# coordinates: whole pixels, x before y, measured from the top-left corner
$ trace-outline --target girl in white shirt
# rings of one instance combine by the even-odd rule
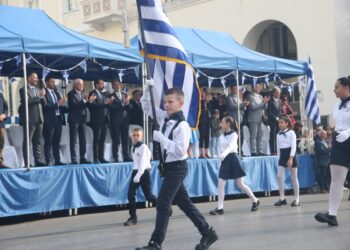
[[[238,143],[237,125],[233,118],[229,116],[227,116],[222,119],[221,124],[221,128],[225,131],[219,138],[219,157],[221,160],[221,164],[219,172],[218,189],[218,207],[211,211],[210,212],[211,215],[220,215],[224,214],[223,206],[225,194],[225,184],[228,179],[234,179],[235,183],[237,187],[244,191],[251,199],[253,203],[251,211],[257,211],[260,203],[251,190],[248,186],[244,184],[242,176],[243,177],[246,175],[243,169],[242,170],[241,162],[237,155],[238,149],[237,141]]]
[[[329,197],[329,208],[327,213],[318,213],[314,216],[316,220],[323,223],[327,223],[331,226],[338,226],[338,222],[336,216],[343,194],[344,184],[350,165],[350,79],[345,77],[344,77],[337,80],[334,91],[337,98],[340,98],[335,107],[333,113],[333,118],[335,125],[335,131],[333,138],[330,160],[331,178],[331,183]]]
[[[280,198],[274,205],[277,206],[287,205],[287,200],[286,202],[284,191],[285,169],[288,168],[291,174],[292,183],[294,192],[295,199],[291,204],[291,206],[300,206],[299,197],[299,184],[297,174],[297,166],[295,154],[296,154],[296,137],[295,133],[291,128],[291,123],[289,117],[285,115],[281,115],[279,118],[278,125],[280,130],[276,137],[277,149],[277,154],[279,158],[278,163],[278,174],[277,172],[279,190]]]

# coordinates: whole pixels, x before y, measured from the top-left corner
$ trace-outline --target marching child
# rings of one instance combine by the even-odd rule
[[[136,204],[135,199],[136,191],[140,185],[146,198],[149,202],[156,203],[156,197],[152,194],[151,189],[151,179],[150,175],[151,163],[150,165],[151,157],[151,153],[147,145],[143,143],[143,130],[140,128],[134,128],[132,135],[133,144],[132,149],[133,167],[133,171],[130,180],[128,194],[129,206],[129,210],[130,218],[123,225],[126,226],[136,225],[138,221],[136,213]]]
[[[299,197],[299,184],[297,176],[297,165],[295,156],[296,152],[296,136],[295,132],[291,128],[291,123],[289,117],[285,115],[281,115],[279,118],[278,125],[280,130],[276,137],[277,150],[277,154],[279,158],[278,163],[278,170],[277,174],[280,198],[275,204],[275,206],[280,206],[287,205],[287,202],[285,198],[284,189],[285,170],[288,168],[291,174],[292,183],[294,191],[295,200],[291,204],[291,206],[300,206]]]
[[[209,226],[207,222],[203,216],[194,205],[190,199],[186,189],[183,183],[188,171],[187,160],[187,150],[189,145],[191,134],[191,129],[184,116],[181,110],[184,104],[184,92],[180,89],[174,88],[170,88],[164,92],[163,102],[164,110],[156,109],[158,122],[160,125],[160,131],[153,131],[153,139],[161,144],[161,150],[164,156],[164,175],[157,202],[157,206],[156,225],[148,245],[141,248],[135,248],[138,250],[161,250],[163,241],[164,241],[170,216],[172,212],[171,206],[174,200],[177,205],[186,215],[198,229],[202,236],[200,242],[194,249],[201,250],[207,249],[219,238],[213,228]],[[151,115],[151,110],[149,90],[149,84],[154,85],[151,79],[146,85],[144,94],[141,100],[142,106],[145,112]]]
[[[221,160],[221,164],[219,172],[218,189],[218,207],[211,211],[210,212],[211,215],[220,215],[224,214],[223,204],[224,202],[226,181],[230,179],[234,179],[236,186],[246,193],[249,196],[253,203],[250,211],[257,211],[260,204],[260,202],[255,196],[249,187],[243,182],[243,178],[246,174],[242,168],[240,159],[239,159],[237,154],[238,150],[238,136],[237,132],[238,130],[237,125],[233,118],[229,116],[227,116],[222,119],[221,123],[221,127],[225,132],[220,136],[219,141],[219,146],[220,152],[219,156]]]

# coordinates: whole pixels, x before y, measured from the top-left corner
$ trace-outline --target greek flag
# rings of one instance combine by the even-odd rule
[[[182,109],[183,113],[191,127],[196,128],[198,124],[198,118],[200,113],[199,98],[200,98],[198,85],[194,70],[188,58],[184,48],[180,42],[172,26],[163,10],[160,0],[137,0],[137,4],[140,9],[140,27],[143,29],[145,41],[141,41],[139,34],[139,42],[142,55],[144,47],[146,49],[150,68],[151,76],[155,82],[154,93],[154,98],[155,106],[163,109],[163,103],[162,99],[165,91],[170,88],[174,87],[183,90],[185,96],[184,105]]]
[[[306,114],[315,124],[319,124],[320,122],[320,112],[319,105],[317,97],[316,86],[315,87],[313,68],[311,63],[311,59],[309,58],[308,68],[307,73],[307,82],[306,91],[305,108]]]

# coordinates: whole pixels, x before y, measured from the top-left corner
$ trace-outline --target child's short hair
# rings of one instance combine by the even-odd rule
[[[218,109],[214,109],[213,112],[213,114],[220,114],[220,111]]]
[[[171,88],[165,91],[165,96],[171,95],[175,95],[178,100],[184,100],[184,93],[181,89],[175,88]]]
[[[137,127],[133,129],[133,133],[136,132],[142,132],[143,134],[143,129],[141,127]]]

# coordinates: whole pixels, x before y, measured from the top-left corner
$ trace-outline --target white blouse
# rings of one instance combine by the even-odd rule
[[[294,131],[286,129],[287,130],[281,131],[279,132],[276,137],[277,151],[278,157],[280,153],[280,149],[289,148],[291,148],[290,156],[295,156],[296,152],[296,135]]]
[[[136,147],[134,151],[132,149],[133,166],[133,170],[138,170],[138,172],[142,175],[145,170],[151,168],[151,162],[150,164],[151,158],[151,152],[146,144],[143,144],[138,147]]]
[[[232,133],[225,135],[225,133],[219,136],[219,157],[222,161],[228,154],[233,153],[238,153],[238,137],[237,133],[233,131]]]
[[[335,130],[336,132],[340,132],[345,130],[350,129],[350,101],[348,101],[342,109],[339,109],[339,108],[341,101],[338,101],[335,106],[333,112],[333,118],[335,125]]]

